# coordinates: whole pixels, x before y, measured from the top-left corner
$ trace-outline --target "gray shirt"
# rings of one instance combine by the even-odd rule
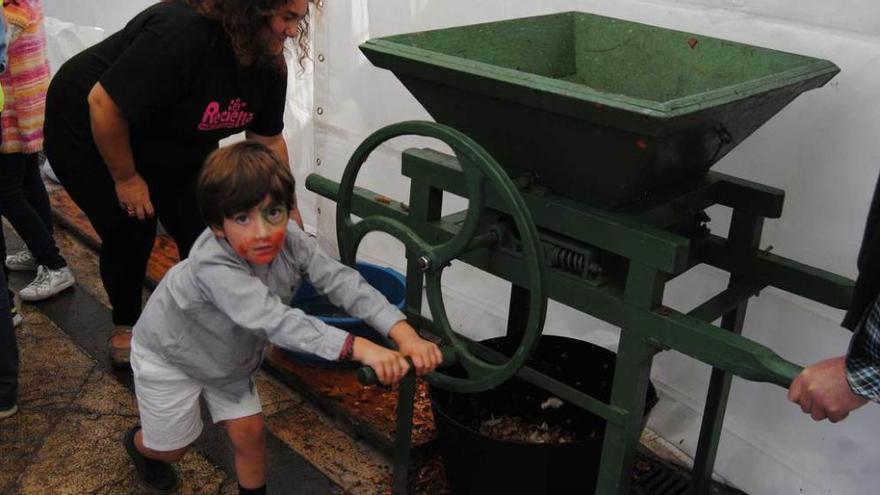
[[[269,265],[252,265],[237,254],[225,239],[218,238],[207,228],[196,241],[188,258],[170,269],[151,296],[134,328],[135,345],[149,350],[193,378],[207,385],[238,395],[261,363],[266,342],[270,342],[283,348],[311,353],[330,360],[337,359],[349,334],[286,304],[305,277],[335,305],[344,309],[352,316],[360,318],[385,336],[395,323],[406,317],[381,294],[367,283],[356,270],[346,266],[325,254],[314,239],[306,234],[294,222],[288,222],[284,247]]]

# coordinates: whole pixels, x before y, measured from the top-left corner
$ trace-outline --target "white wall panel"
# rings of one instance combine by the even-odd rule
[[[861,33],[869,35],[876,35],[877,27],[880,23],[880,14],[871,0],[855,0],[839,2],[825,2],[789,0],[678,0],[676,3],[692,6],[698,8],[720,9],[757,16],[777,19],[778,21]]]
[[[153,0],[43,0],[45,15],[83,26],[94,26],[104,28],[109,34],[119,30],[129,19],[149,5],[157,2]]]

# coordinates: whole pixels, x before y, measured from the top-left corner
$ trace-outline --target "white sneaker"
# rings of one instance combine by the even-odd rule
[[[17,413],[19,409],[17,404],[12,404],[10,407],[0,409],[0,419],[4,419],[9,417]]]
[[[66,266],[56,270],[49,269],[45,266],[39,265],[36,278],[28,285],[24,288],[20,290],[19,295],[22,300],[31,302],[43,300],[53,296],[75,284],[75,279],[70,269]]]
[[[13,327],[16,328],[23,324],[23,319],[22,315],[18,313],[17,306],[12,305],[11,309],[11,313],[12,317]]]
[[[15,293],[11,302],[10,300],[11,306],[10,311],[12,315],[13,327],[17,328],[23,324],[24,320],[18,309],[20,307],[21,303],[20,297]]]
[[[16,253],[8,256],[5,258],[5,264],[10,270],[19,271],[25,271],[38,269],[35,259],[32,254],[28,249],[24,249]]]

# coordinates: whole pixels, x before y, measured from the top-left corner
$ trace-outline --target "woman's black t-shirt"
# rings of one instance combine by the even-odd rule
[[[87,95],[96,82],[100,82],[130,123],[131,145],[139,172],[143,173],[199,168],[209,152],[216,148],[220,139],[245,130],[264,136],[274,136],[282,131],[287,75],[267,67],[241,67],[237,62],[228,37],[219,23],[196,14],[189,6],[176,2],[162,2],[147,9],[130,21],[123,29],[71,59],[59,70],[52,82],[56,114],[62,114],[70,138],[92,141],[88,111]]]

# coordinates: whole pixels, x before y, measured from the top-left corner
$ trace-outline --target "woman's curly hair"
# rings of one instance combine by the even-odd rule
[[[287,4],[291,0],[169,0],[180,2],[190,6],[199,14],[221,23],[230,40],[239,64],[246,67],[255,65],[270,67],[283,72],[287,69],[283,56],[273,52],[268,45],[268,40],[264,33],[270,15]],[[298,62],[302,69],[309,56],[309,14],[299,19],[297,40]]]

